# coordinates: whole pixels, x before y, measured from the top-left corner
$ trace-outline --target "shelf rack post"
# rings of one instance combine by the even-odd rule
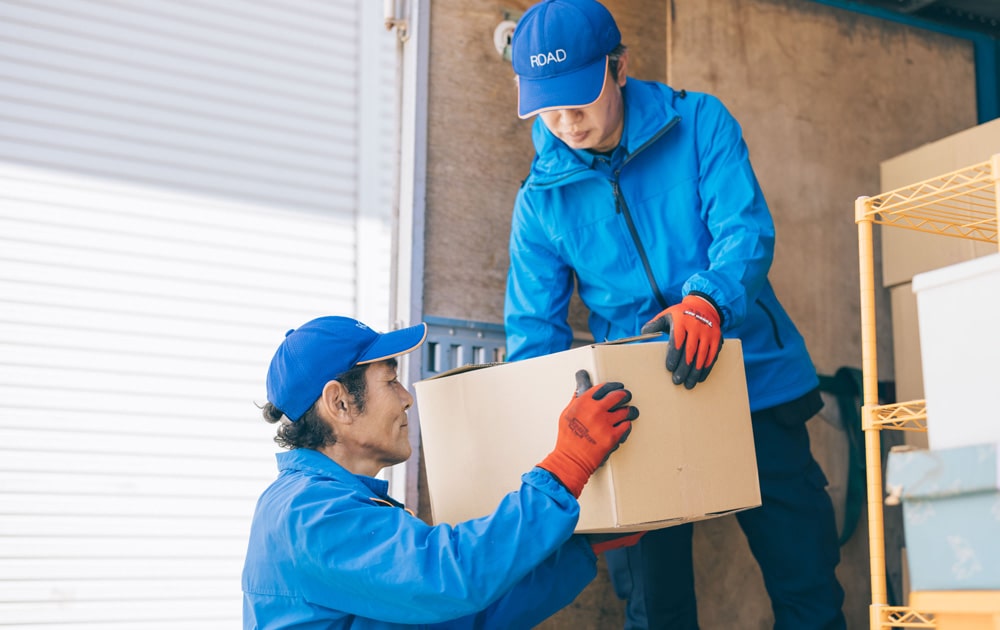
[[[991,173],[994,183],[994,189],[996,205],[996,214],[997,212],[995,227],[1000,227],[1000,152],[991,156],[990,162],[991,168]],[[998,247],[998,252],[1000,252],[1000,238],[994,236]]]
[[[867,211],[869,197],[861,196],[855,202],[855,213],[858,230],[859,256],[862,365],[863,382],[862,423],[865,437],[867,498],[870,557],[871,590],[870,623],[873,629],[880,628],[887,600],[883,519],[883,505],[881,464],[880,425],[873,421],[874,408],[878,405],[878,395],[876,345],[876,321],[874,279],[873,221]]]

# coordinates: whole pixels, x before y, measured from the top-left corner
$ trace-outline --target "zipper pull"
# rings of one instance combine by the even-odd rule
[[[613,193],[615,201],[615,207],[616,213],[622,213],[622,202],[620,190],[618,182],[616,177],[612,182]]]

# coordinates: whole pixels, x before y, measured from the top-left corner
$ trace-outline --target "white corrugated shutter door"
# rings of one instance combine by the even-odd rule
[[[0,629],[229,629],[240,626],[240,572],[254,501],[275,474],[273,428],[260,418],[266,364],[286,329],[322,314],[357,315],[377,327],[387,328],[397,117],[395,36],[381,25],[381,4],[370,0],[317,1],[0,0]]]

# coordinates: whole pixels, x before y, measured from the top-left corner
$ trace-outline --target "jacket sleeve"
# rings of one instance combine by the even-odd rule
[[[403,510],[380,507],[351,494],[332,506],[327,492],[320,489],[300,497],[293,516],[293,554],[301,574],[307,599],[315,604],[363,617],[392,623],[413,624],[439,623],[480,613],[523,580],[569,540],[578,519],[579,506],[575,498],[547,472],[537,468],[523,475],[520,489],[507,495],[491,515],[454,525],[430,526]],[[561,563],[555,562],[551,574],[554,580]],[[584,560],[597,564],[592,555]]]
[[[748,309],[765,284],[773,258],[774,246],[774,223],[750,162],[748,151],[738,123],[716,97],[706,96],[697,117],[697,143],[702,218],[712,236],[708,251],[709,268],[690,277],[683,287],[684,295],[696,290],[711,297],[721,309],[725,329],[729,330],[743,323]]]
[[[596,575],[595,557],[590,545],[583,536],[574,536],[536,569],[530,573],[503,596],[479,614],[432,626],[437,630],[457,630],[485,628],[532,628],[570,604]]]
[[[507,361],[513,361],[540,356],[568,349],[572,343],[572,331],[567,321],[569,304],[573,289],[573,271],[560,257],[536,217],[526,194],[526,187],[518,192],[513,215],[509,247],[510,264],[508,274],[505,301],[505,324]]]

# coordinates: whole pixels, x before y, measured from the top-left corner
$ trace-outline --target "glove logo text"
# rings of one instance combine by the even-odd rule
[[[683,314],[693,317],[710,328],[714,326],[713,322],[703,315],[702,314],[692,310],[685,310]]]
[[[575,417],[569,420],[568,425],[569,428],[576,436],[586,440],[592,444],[596,444],[596,441],[591,437],[587,428],[587,427]]]

